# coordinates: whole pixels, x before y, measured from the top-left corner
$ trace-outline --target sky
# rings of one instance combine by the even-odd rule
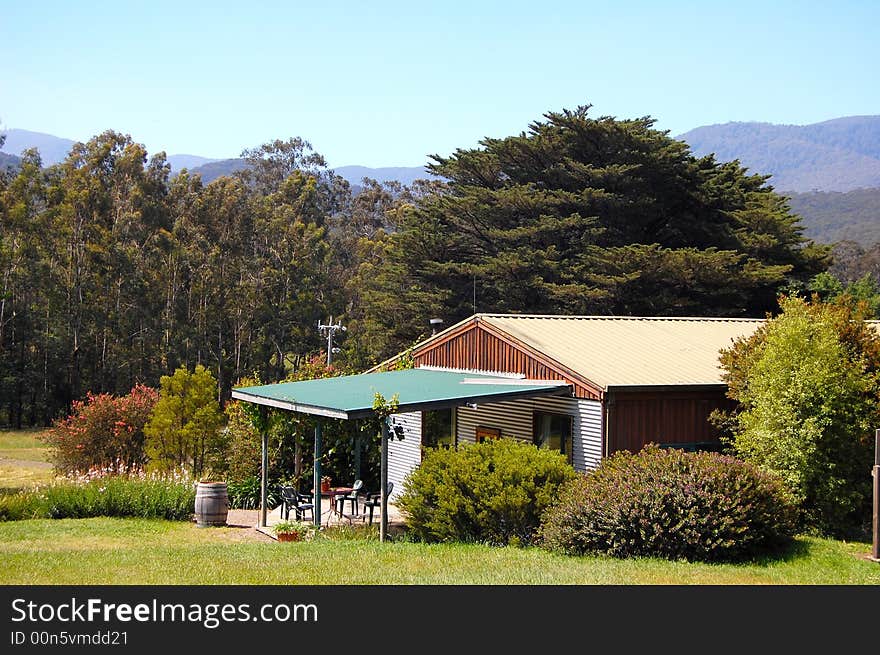
[[[0,129],[20,128],[83,141],[109,128],[129,135],[152,152],[226,158],[271,140],[301,136],[334,167],[357,164],[371,167],[424,165],[432,154],[449,155],[459,148],[477,147],[481,138],[517,135],[548,112],[590,104],[592,116],[654,117],[656,127],[677,135],[699,126],[734,121],[807,124],[843,116],[880,114],[880,3],[875,0],[690,2],[574,1],[362,2],[154,1],[73,2],[0,0]]]

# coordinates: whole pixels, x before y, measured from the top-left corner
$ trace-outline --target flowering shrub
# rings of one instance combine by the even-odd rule
[[[15,520],[35,518],[64,518],[123,517],[158,518],[173,520],[188,520],[193,516],[195,499],[195,483],[191,478],[180,476],[162,476],[141,474],[129,476],[114,475],[83,480],[73,480],[61,482],[39,489],[19,492],[0,496],[0,520]]]
[[[144,427],[158,399],[158,391],[142,385],[136,385],[127,396],[117,397],[107,394],[88,394],[86,400],[74,402],[72,415],[55,422],[44,438],[51,447],[56,470],[65,474],[82,474],[89,471],[98,471],[102,474],[136,473],[142,469],[145,463],[144,444]]]
[[[645,556],[704,561],[732,561],[746,559],[788,542],[795,530],[796,510],[780,479],[744,462],[714,453],[688,453],[649,446],[637,454],[618,453],[604,460],[596,471],[580,476],[561,490],[558,501],[542,517],[541,535],[545,548],[567,554],[602,553],[617,557]]]

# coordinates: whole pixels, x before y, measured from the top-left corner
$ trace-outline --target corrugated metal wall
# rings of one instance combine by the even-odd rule
[[[392,415],[392,423],[403,426],[404,434],[404,440],[389,439],[388,462],[388,479],[395,484],[391,495],[392,501],[402,491],[404,478],[421,463],[421,431],[422,421],[421,412],[410,412]]]
[[[707,420],[713,409],[731,409],[735,403],[726,397],[723,390],[676,392],[613,392],[606,397],[610,403],[609,426],[609,454],[619,450],[638,451],[648,442],[661,444],[712,443],[720,444],[717,432]]]
[[[574,418],[573,437],[573,465],[576,470],[585,471],[598,467],[602,456],[602,404],[598,401],[581,399],[546,397],[477,405],[476,409],[469,407],[458,407],[456,415],[456,430],[458,443],[474,442],[477,426],[501,429],[502,436],[518,438],[531,442],[533,429],[533,412],[544,411],[570,415]]]

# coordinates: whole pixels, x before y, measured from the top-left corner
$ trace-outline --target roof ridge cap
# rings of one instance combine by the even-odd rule
[[[497,314],[483,313],[476,315],[482,318],[523,319],[583,320],[600,320],[641,321],[688,321],[711,322],[743,322],[766,321],[766,318],[744,317],[710,317],[688,316],[623,316],[601,315],[570,315],[548,314]]]

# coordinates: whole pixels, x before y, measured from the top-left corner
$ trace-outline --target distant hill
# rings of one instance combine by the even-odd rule
[[[362,179],[366,177],[374,179],[379,182],[398,181],[408,186],[416,179],[423,179],[431,177],[423,167],[388,167],[372,168],[354,165],[332,169],[339,175],[348,181],[355,188],[361,188]],[[243,159],[228,159],[217,161],[190,169],[190,173],[199,173],[206,184],[223,175],[230,175],[247,167]]]
[[[675,137],[688,143],[695,155],[701,156],[714,153],[717,160],[726,161],[737,159],[752,172],[773,175],[769,182],[779,192],[848,191],[859,188],[880,187],[880,116],[851,116],[803,126],[750,122],[737,122],[700,127]]]
[[[389,167],[371,168],[355,165],[336,167],[334,171],[352,184],[360,184],[364,177],[370,178],[379,182],[398,181],[405,185],[411,185],[415,179],[429,179],[434,177],[428,173],[424,167]]]
[[[192,170],[197,167],[204,166],[219,160],[194,155],[180,154],[178,155],[171,155],[166,158],[171,167],[172,172],[175,173],[185,168]]]
[[[17,169],[19,166],[21,161],[19,157],[1,152],[0,153],[0,171],[3,171],[9,168]]]
[[[49,166],[63,161],[74,144],[73,140],[62,138],[47,134],[20,129],[11,129],[4,132],[6,140],[2,150],[6,154],[19,155],[25,150],[31,148],[38,148],[44,166]]]
[[[431,177],[423,167],[386,167],[374,168],[352,165],[332,169],[339,175],[348,181],[352,186],[352,190],[356,192],[361,189],[361,183],[364,176],[383,182],[396,180],[408,186],[416,179],[425,179]],[[202,182],[206,184],[223,175],[230,175],[246,167],[245,161],[241,159],[228,159],[214,161],[204,165],[191,168],[189,172],[201,174]]]
[[[866,246],[880,241],[880,188],[860,189],[847,192],[816,192],[797,194],[790,194],[790,205],[793,212],[801,216],[806,236],[822,243],[831,243],[843,240],[852,240]]]
[[[43,133],[20,129],[11,129],[5,132],[6,141],[0,153],[0,157],[7,155],[20,155],[24,150],[35,147],[39,150],[44,166],[50,166],[62,162],[67,156],[76,141]],[[193,155],[182,154],[168,156],[167,160],[171,166],[172,173],[175,173],[185,167],[190,169],[218,161],[214,159]]]
[[[207,184],[216,179],[222,176],[228,176],[246,168],[246,164],[244,159],[222,159],[189,169],[190,174],[200,174],[203,184]]]

